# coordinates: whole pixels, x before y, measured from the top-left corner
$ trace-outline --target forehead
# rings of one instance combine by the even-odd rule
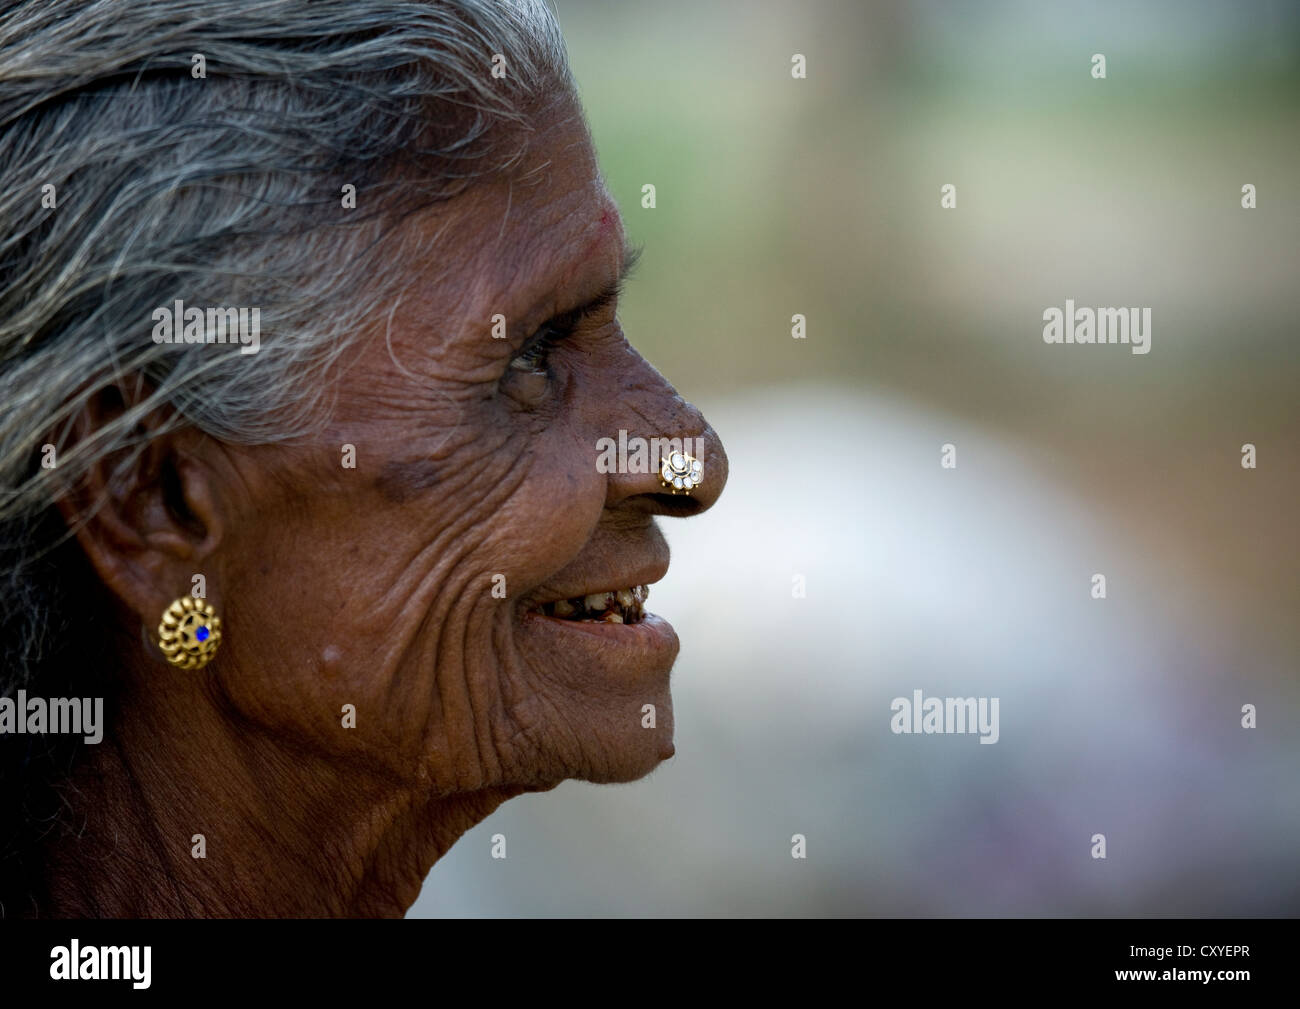
[[[600,286],[620,267],[624,246],[624,229],[618,210],[604,183],[586,125],[576,103],[568,98],[554,101],[533,120],[525,155],[509,173],[471,188],[452,210],[451,229],[442,229],[447,243],[433,253],[441,261],[456,248],[469,254],[454,257],[465,265],[460,286],[462,305],[469,310],[485,301],[509,299],[516,314],[554,294],[557,303],[573,293],[565,288]]]

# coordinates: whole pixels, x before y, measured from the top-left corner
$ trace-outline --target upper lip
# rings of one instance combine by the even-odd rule
[[[633,588],[638,585],[650,585],[662,579],[666,574],[669,564],[668,557],[650,559],[636,567],[626,569],[620,573],[605,575],[585,574],[579,579],[549,582],[527,600],[529,608],[535,608],[550,603],[601,593]]]

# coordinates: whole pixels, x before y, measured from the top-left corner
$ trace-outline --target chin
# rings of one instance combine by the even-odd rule
[[[630,700],[626,694],[607,699],[599,706],[585,704],[563,718],[567,728],[551,735],[547,747],[550,751],[539,764],[554,769],[554,779],[544,783],[543,788],[552,788],[562,780],[580,780],[595,784],[629,783],[644,778],[675,754],[672,701],[665,688],[643,699]],[[643,707],[648,704],[654,705],[655,724],[653,728],[642,727]]]
[[[646,776],[675,755],[672,699],[665,685],[661,691],[629,705],[620,700],[620,713],[631,708],[631,718],[626,721],[620,718],[617,730],[601,732],[601,739],[605,741],[600,752],[608,755],[608,759],[591,768],[581,778],[594,783],[622,783],[635,781]],[[654,705],[654,728],[643,727],[643,722],[648,716],[643,710],[646,705]],[[592,718],[591,723],[608,724],[614,720],[607,715],[604,719]]]
[[[652,751],[644,750],[625,754],[615,763],[608,767],[589,773],[573,776],[577,780],[581,780],[596,784],[607,784],[630,783],[644,778],[673,756],[676,750],[670,739],[667,743],[657,742]]]

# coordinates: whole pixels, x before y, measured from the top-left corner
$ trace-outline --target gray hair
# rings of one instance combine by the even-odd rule
[[[30,681],[67,630],[68,563],[48,559],[68,533],[51,506],[57,484],[40,464],[43,446],[53,444],[59,487],[72,485],[98,463],[141,449],[137,424],[147,413],[170,406],[176,419],[224,440],[251,443],[293,438],[321,414],[328,376],[362,321],[392,300],[395,269],[376,258],[381,239],[408,213],[452,197],[479,178],[509,170],[521,155],[532,107],[573,86],[559,26],[543,0],[26,0],[0,16],[0,360],[0,696]],[[238,347],[157,344],[151,337],[151,312],[178,299],[204,306],[260,306],[265,336],[259,354],[241,354]],[[95,394],[127,384],[143,397],[90,437],[68,442],[70,425]],[[355,185],[357,210],[342,208],[343,185]],[[195,53],[204,57],[207,77],[197,77]],[[54,208],[42,204],[52,185]]]

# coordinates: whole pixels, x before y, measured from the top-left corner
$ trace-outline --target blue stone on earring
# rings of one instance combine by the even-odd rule
[[[198,669],[206,665],[216,653],[222,638],[221,622],[210,604],[187,595],[173,601],[165,611],[158,629],[158,646],[169,663],[182,669]]]

